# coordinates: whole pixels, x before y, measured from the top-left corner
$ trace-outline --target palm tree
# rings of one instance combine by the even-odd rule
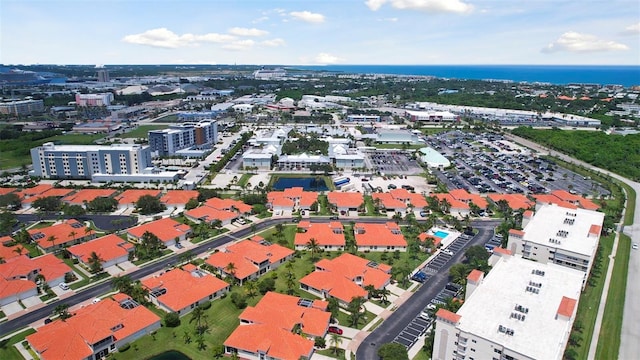
[[[227,265],[224,269],[226,273],[230,275],[232,277],[232,281],[234,282],[236,281],[236,277],[235,276],[237,268],[233,262],[231,262],[227,264]]]
[[[94,251],[95,252],[91,252],[88,262],[90,269],[91,273],[97,273],[103,270],[102,263],[104,260]]]
[[[53,314],[59,316],[60,319],[64,321],[70,317],[71,317],[71,313],[70,315],[68,311],[69,305],[67,304],[58,304],[53,311]]]
[[[380,298],[382,303],[385,304],[389,303],[388,296],[392,294],[391,293],[388,289],[384,288],[379,290],[378,291],[378,295]]]
[[[311,260],[314,261],[316,253],[320,251],[320,247],[317,240],[314,238],[310,238],[306,245],[307,251],[308,249],[311,253]]]
[[[117,276],[113,278],[112,283],[112,287],[120,292],[127,294],[130,294],[132,289],[133,289],[132,279],[127,275],[122,275],[124,276]]]
[[[250,280],[245,283],[245,289],[247,293],[247,296],[252,297],[256,296],[257,284],[256,280]]]
[[[25,248],[21,246],[17,246],[13,251],[14,252],[20,256],[22,255],[25,249]]]
[[[329,342],[333,348],[333,353],[337,355],[338,355],[338,348],[342,343],[342,337],[339,335],[335,333],[331,333],[331,336],[329,336]]]
[[[75,238],[77,234],[73,229],[69,234],[69,235],[67,236],[72,237],[73,242],[75,243]]]
[[[51,242],[51,247],[52,249],[55,245],[55,241],[58,239],[53,235],[52,235],[47,238],[47,241]]]
[[[374,285],[369,284],[364,287],[364,290],[366,290],[368,294],[368,298],[371,299],[375,296],[376,292],[376,289]]]
[[[189,322],[195,322],[195,327],[196,335],[201,335],[205,333],[208,328],[208,324],[207,322],[208,316],[203,308],[197,305],[192,312],[191,317]]]

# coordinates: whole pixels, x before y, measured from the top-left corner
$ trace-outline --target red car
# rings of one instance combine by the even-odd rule
[[[334,333],[340,335],[344,334],[343,333],[343,330],[336,326],[329,326],[328,331],[330,333]]]

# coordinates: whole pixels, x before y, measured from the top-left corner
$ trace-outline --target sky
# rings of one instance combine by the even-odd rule
[[[1,0],[0,5],[0,64],[235,64],[270,65],[384,64],[397,65],[498,64],[557,65],[640,65],[640,2],[635,0],[374,0],[43,0]]]

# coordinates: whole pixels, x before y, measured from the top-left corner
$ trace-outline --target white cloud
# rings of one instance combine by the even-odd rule
[[[269,17],[267,16],[263,16],[259,18],[252,21],[252,23],[256,24],[259,23],[269,20]]]
[[[314,58],[314,62],[318,64],[333,64],[338,63],[343,61],[345,60],[337,56],[327,53],[320,53]]]
[[[396,17],[392,17],[394,18],[384,18],[378,19],[378,21],[387,22],[397,22],[399,19]]]
[[[211,33],[197,35],[186,33],[188,34],[179,35],[165,28],[156,28],[137,34],[127,35],[121,40],[128,43],[144,45],[155,47],[168,48],[176,48],[197,45],[204,42],[219,43],[223,43],[235,40],[235,36],[225,34]]]
[[[638,22],[638,23],[627,26],[623,32],[623,34],[627,35],[631,35],[640,34],[640,22]]]
[[[260,30],[255,28],[247,28],[235,27],[228,30],[228,33],[234,35],[239,36],[243,36],[250,37],[248,36],[256,37],[263,36],[268,34],[268,32],[264,30]]]
[[[231,50],[240,51],[247,50],[251,48],[255,45],[255,41],[250,39],[246,39],[244,40],[238,40],[222,46],[224,49]]]
[[[559,37],[556,41],[552,42],[541,50],[545,53],[559,52],[563,51],[580,53],[581,52],[596,52],[620,50],[629,50],[627,45],[608,40],[601,39],[593,35],[574,32],[566,32]]]
[[[274,38],[276,39],[265,40],[261,42],[261,45],[271,47],[276,47],[283,46],[285,45],[285,41],[283,39],[279,38]]]
[[[300,12],[290,12],[289,15],[298,20],[299,20],[311,23],[322,23],[326,20],[325,19],[324,15],[318,13],[314,13],[307,11],[304,11]]]
[[[467,13],[472,12],[474,8],[473,5],[466,3],[461,0],[366,0],[365,4],[370,10],[375,11],[379,10],[385,3],[390,3],[392,7],[402,10],[416,10],[437,13]]]

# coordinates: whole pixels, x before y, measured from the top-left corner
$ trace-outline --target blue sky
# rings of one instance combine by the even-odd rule
[[[640,3],[636,0],[571,0],[303,0],[113,0],[109,1],[69,0],[2,0],[0,4],[0,63],[17,64],[290,64],[569,64],[640,65]]]

